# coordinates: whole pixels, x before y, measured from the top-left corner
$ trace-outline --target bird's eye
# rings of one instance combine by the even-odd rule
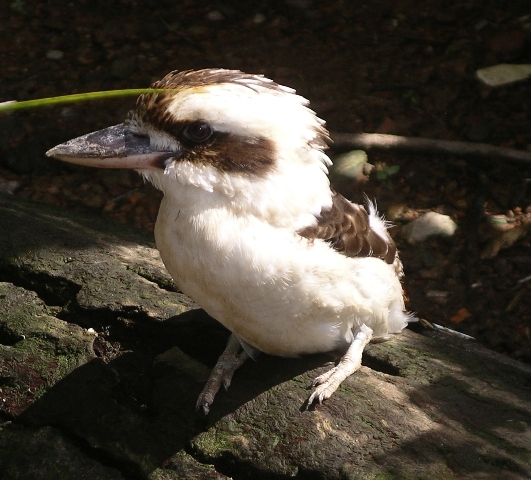
[[[188,124],[183,131],[183,135],[188,139],[196,143],[200,143],[204,142],[210,138],[213,133],[213,129],[209,124],[197,122]]]

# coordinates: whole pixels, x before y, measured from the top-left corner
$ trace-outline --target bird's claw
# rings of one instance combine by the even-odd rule
[[[236,369],[240,367],[248,357],[245,351],[238,352],[241,348],[238,338],[233,334],[230,338],[225,350],[219,358],[211,374],[196,403],[196,410],[202,410],[205,415],[208,414],[215,397],[222,385],[227,391],[231,383],[233,375]]]
[[[337,365],[314,379],[311,386],[316,388],[308,400],[308,407],[316,400],[320,403],[329,398],[337,389],[344,380],[360,368],[363,349],[371,339],[373,333],[372,329],[363,324],[357,329],[353,341],[345,354]]]
[[[207,403],[202,404],[204,405],[196,405],[196,411],[202,411],[205,416],[209,414],[210,409],[210,405]]]
[[[210,407],[213,402],[214,398],[214,395],[211,395],[210,392],[205,392],[204,389],[199,396],[197,401],[196,404],[196,411],[202,411],[204,415],[208,415],[209,411],[210,411]]]
[[[332,376],[335,369],[334,367],[326,372],[316,377],[313,381],[311,385],[311,387],[315,387],[323,384]]]
[[[311,386],[315,389],[308,399],[307,404],[309,408],[314,402],[319,404],[330,397],[336,390],[341,382],[335,381],[334,377],[335,367],[330,370],[319,376],[314,379]]]
[[[232,376],[227,376],[222,379],[222,383],[225,390],[225,391],[229,391],[228,390],[231,384],[232,378]]]

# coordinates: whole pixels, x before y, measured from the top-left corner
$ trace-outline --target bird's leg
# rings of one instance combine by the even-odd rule
[[[308,406],[312,404],[315,399],[319,404],[331,396],[345,379],[359,369],[361,365],[362,354],[365,347],[371,340],[373,333],[372,329],[363,324],[355,330],[355,336],[347,351],[338,364],[327,372],[317,377],[312,383],[312,387],[316,387],[314,391],[310,396],[308,400]]]
[[[209,413],[210,406],[213,402],[216,395],[222,383],[226,390],[230,385],[234,372],[250,357],[243,349],[240,353],[241,347],[240,341],[236,335],[231,334],[224,352],[222,353],[212,371],[206,384],[198,398],[196,405],[196,410],[203,410],[205,415]]]

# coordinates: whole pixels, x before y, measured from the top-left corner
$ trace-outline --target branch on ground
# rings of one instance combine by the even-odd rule
[[[370,133],[349,133],[331,132],[331,137],[336,147],[343,148],[359,148],[367,150],[373,149],[388,150],[400,150],[429,153],[443,153],[462,156],[498,157],[513,161],[531,163],[531,152],[495,146],[482,143],[476,143],[460,141],[453,141],[423,138],[419,137],[407,137],[395,135]]]

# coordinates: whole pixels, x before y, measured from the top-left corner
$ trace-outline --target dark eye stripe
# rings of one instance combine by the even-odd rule
[[[226,132],[216,131],[205,120],[185,121],[177,121],[167,112],[157,114],[156,109],[149,109],[140,112],[139,117],[142,121],[149,124],[153,127],[172,136],[184,147],[185,153],[179,160],[192,162],[209,164],[221,171],[238,173],[246,175],[263,176],[274,168],[276,160],[276,152],[274,144],[269,138],[250,138]],[[205,126],[210,127],[211,133]]]

